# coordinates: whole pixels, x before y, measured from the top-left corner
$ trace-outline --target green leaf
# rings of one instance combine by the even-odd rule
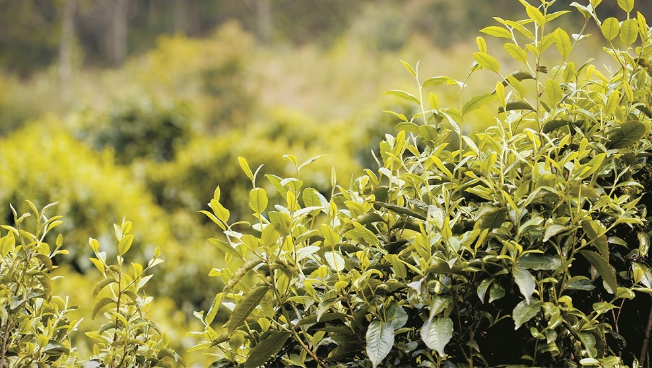
[[[543,242],[547,242],[550,238],[561,233],[571,229],[572,227],[559,224],[552,224],[548,226],[547,225],[543,241]]]
[[[249,179],[253,181],[254,179],[253,173],[252,172],[245,158],[241,157],[238,157],[238,160],[240,165],[242,169]]]
[[[284,347],[285,343],[291,335],[291,332],[279,331],[272,331],[265,339],[261,341],[250,350],[249,355],[244,365],[245,368],[255,368],[264,365],[267,360],[277,354]]]
[[[213,321],[220,307],[222,300],[223,293],[219,292],[221,293],[217,293],[206,315],[204,320],[207,325],[210,325]]]
[[[513,271],[512,273],[521,293],[525,298],[526,303],[530,304],[532,294],[533,294],[536,285],[535,280],[531,273],[524,268],[514,267]]]
[[[483,37],[479,36],[480,37],[476,37],[476,42],[478,46],[479,51],[485,53],[487,52],[487,47],[485,39]]]
[[[540,26],[542,26],[545,22],[545,18],[544,16],[539,9],[533,6],[529,5],[526,6],[526,11],[529,17],[533,20]]]
[[[646,125],[636,120],[631,120],[622,124],[617,128],[612,131],[607,147],[610,149],[619,149],[627,147],[636,143],[646,134],[647,130]]]
[[[537,270],[557,270],[561,265],[561,259],[557,256],[553,256],[546,254],[532,253],[528,253],[519,258],[518,263],[518,268]]]
[[[224,207],[221,203],[213,199],[212,199],[209,204],[215,215],[219,220],[225,223],[227,222],[230,216],[230,211]]]
[[[246,319],[249,315],[258,305],[270,288],[265,282],[261,282],[246,294],[236,305],[228,321],[228,332],[230,336]]]
[[[561,28],[557,28],[554,33],[555,42],[558,50],[560,54],[564,60],[569,56],[572,50],[572,46],[570,38],[567,33]]]
[[[511,39],[512,35],[510,31],[502,27],[496,26],[489,26],[480,30],[480,32],[496,37],[506,38]]]
[[[527,63],[527,53],[521,48],[515,44],[513,43],[505,43],[503,46],[507,53],[511,56],[518,61],[522,63]]]
[[[122,256],[128,252],[128,251],[131,247],[133,240],[134,236],[132,235],[126,235],[120,239],[118,246],[118,252],[120,256]]]
[[[563,119],[558,119],[560,120],[553,120],[546,122],[542,128],[542,132],[546,134],[563,127],[569,127],[571,124],[577,126],[581,124],[583,122],[571,122],[567,120]]]
[[[487,291],[493,280],[494,279],[488,278],[483,280],[477,288],[477,293],[478,297],[483,304],[484,302],[485,296]]]
[[[593,243],[605,260],[609,261],[609,256],[608,239],[606,235],[606,228],[600,224],[597,220],[591,221],[582,221],[582,228],[586,234],[590,241],[594,242]],[[602,234],[599,236],[597,235]]]
[[[388,203],[381,202],[377,201],[374,201],[373,203],[380,206],[390,210],[396,213],[411,216],[417,218],[417,219],[426,220],[426,216],[424,214],[420,214],[408,208]]]
[[[111,298],[106,297],[108,298],[103,298],[98,301],[94,306],[92,313],[92,319],[94,319],[97,314],[101,309],[110,304],[116,302]]]
[[[610,93],[607,100],[604,111],[605,114],[613,114],[618,106],[620,101],[620,96],[621,96],[619,91],[615,90]]]
[[[427,79],[422,83],[422,87],[431,87],[438,86],[444,84],[450,85],[454,84],[458,84],[458,82],[454,79],[450,77],[446,76],[437,76],[435,77],[431,77]]]
[[[315,324],[319,322],[327,322],[335,320],[346,320],[348,315],[341,313],[325,313],[320,316],[316,314],[311,314],[301,319],[295,326],[299,326]]]
[[[113,283],[116,282],[114,279],[110,278],[105,278],[96,284],[93,291],[93,298],[95,298],[100,291],[105,287],[108,285]]]
[[[620,30],[620,24],[616,18],[611,17],[605,20],[604,20],[601,26],[601,31],[604,37],[609,41],[611,41],[617,37]]]
[[[500,73],[500,65],[498,61],[494,58],[488,54],[479,52],[475,52],[473,55],[474,60],[480,65],[485,68],[496,73]]]
[[[385,95],[392,95],[417,104],[420,104],[419,100],[416,97],[409,93],[404,91],[398,90],[391,90],[384,93],[382,94]]]
[[[280,234],[284,235],[289,234],[292,223],[291,219],[287,213],[275,211],[271,211],[268,213],[269,219],[273,226]]]
[[[263,212],[267,207],[268,203],[268,199],[267,194],[265,190],[261,188],[255,188],[250,191],[249,200],[249,206],[254,212],[259,214]]]
[[[597,271],[609,287],[615,293],[618,287],[616,276],[614,271],[610,264],[601,256],[593,251],[583,250],[578,251],[586,258]]]
[[[634,5],[635,1],[633,0],[618,0],[617,2],[620,8],[629,13],[630,12],[633,10]]]
[[[209,241],[209,242],[215,245],[221,250],[226,253],[230,254],[235,257],[239,259],[243,259],[241,254],[232,246],[228,243],[223,240],[215,238],[211,238],[207,240]]]
[[[342,256],[342,255],[337,252],[326,252],[324,255],[326,261],[330,267],[338,272],[343,270],[345,266],[345,260]]]
[[[340,242],[340,236],[327,224],[321,224],[322,235],[324,238],[324,245],[328,246],[332,246]]]
[[[482,212],[481,213],[476,224],[480,229],[492,229],[500,227],[505,221],[508,211],[504,208],[495,207],[489,209]]]
[[[384,322],[375,320],[370,324],[366,333],[366,351],[373,368],[377,367],[390,352],[394,343],[394,330],[390,322]]]
[[[536,109],[526,101],[508,101],[505,107],[501,106],[499,106],[499,112],[503,113],[501,112],[516,110],[529,110],[533,111]]]
[[[479,109],[488,104],[496,100],[497,96],[489,92],[487,92],[480,95],[475,96],[465,103],[462,109],[462,114],[464,115],[472,111]]]
[[[629,45],[635,42],[638,37],[638,23],[636,19],[629,19],[624,21],[621,25],[620,32],[619,36],[621,41],[626,45]]]
[[[514,308],[512,315],[515,325],[515,330],[519,329],[523,324],[531,319],[538,314],[543,304],[540,300],[532,300],[530,304],[523,300]]]
[[[449,341],[451,340],[453,332],[453,323],[451,319],[447,317],[438,318],[430,319],[425,323],[421,329],[421,338],[428,347],[428,348],[436,350],[440,357],[446,356],[444,350]]]
[[[401,62],[408,71],[414,76],[416,76],[416,73],[414,69],[406,62],[402,60],[400,60]]]

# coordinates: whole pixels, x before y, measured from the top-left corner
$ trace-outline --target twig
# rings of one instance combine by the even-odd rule
[[[652,334],[652,308],[650,308],[650,313],[648,319],[647,328],[646,326],[645,337],[643,343],[639,361],[639,365],[643,367],[644,365],[645,367],[645,359],[647,355],[646,353],[647,353],[651,332]]]
[[[294,330],[290,330],[294,337],[300,344],[304,349],[317,363],[317,364],[323,368],[328,368],[318,357],[309,347],[305,345],[305,344],[300,337]]]
[[[0,367],[4,366],[6,351],[6,347],[9,333],[10,329],[11,322],[8,320],[3,338],[2,347],[2,353],[0,357]]]

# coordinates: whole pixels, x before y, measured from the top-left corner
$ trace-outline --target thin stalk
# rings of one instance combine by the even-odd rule
[[[6,347],[11,324],[8,320],[7,323],[4,334],[2,344],[2,349],[0,359],[0,367],[3,367],[4,365],[6,353]]]
[[[645,366],[645,360],[647,356],[649,342],[650,340],[650,336],[652,332],[652,309],[651,307],[645,334],[645,336],[642,347],[639,360],[639,366]]]

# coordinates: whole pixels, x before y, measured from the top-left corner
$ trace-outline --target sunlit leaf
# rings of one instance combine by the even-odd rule
[[[391,323],[379,321],[376,320],[370,323],[365,336],[367,357],[368,356],[374,368],[378,366],[391,350],[394,343],[394,330]]]
[[[421,327],[421,337],[425,344],[431,349],[436,350],[440,357],[446,356],[444,350],[449,341],[451,340],[453,332],[453,323],[451,319],[447,317],[443,317],[441,318],[436,318],[430,319]]]
[[[514,322],[515,326],[515,330],[517,330],[525,323],[531,319],[538,314],[541,309],[543,302],[536,300],[532,300],[529,304],[523,299],[514,309],[512,315]]]

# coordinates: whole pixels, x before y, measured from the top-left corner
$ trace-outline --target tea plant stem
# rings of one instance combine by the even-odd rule
[[[652,332],[652,309],[651,307],[645,334],[645,336],[642,347],[639,360],[639,365],[641,366],[645,366],[645,361],[647,354],[650,337],[650,336]]]
[[[318,357],[302,340],[298,334],[292,329],[290,332],[292,333],[294,337],[306,351],[317,363],[317,364],[323,368],[328,368]]]
[[[6,347],[9,333],[10,329],[10,321],[7,321],[2,343],[2,353],[0,357],[0,367],[4,366],[6,351]]]

